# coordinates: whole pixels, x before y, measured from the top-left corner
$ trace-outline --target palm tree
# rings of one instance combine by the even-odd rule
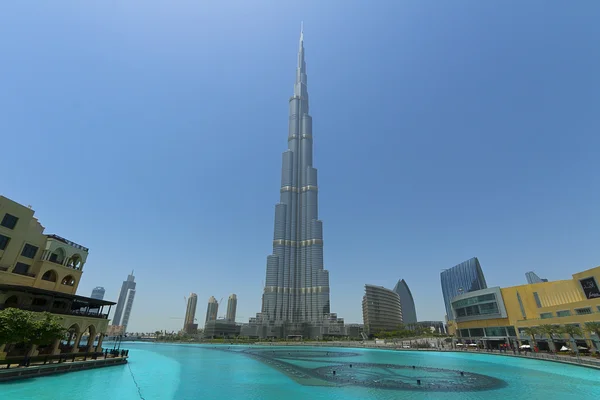
[[[583,334],[582,330],[579,326],[573,325],[566,325],[561,328],[561,333],[567,334],[570,338],[573,344],[575,352],[578,356],[579,352],[575,340],[574,336],[582,336]]]
[[[523,329],[523,332],[527,335],[531,337],[533,346],[535,348],[537,348],[537,343],[535,338],[535,334],[536,335],[540,333],[540,331],[538,327],[527,327]]]
[[[585,329],[589,332],[595,334],[596,334],[600,341],[600,322],[586,322],[585,325]],[[596,344],[597,350],[600,344]],[[593,344],[593,340],[590,339],[590,340]]]
[[[553,335],[556,334],[560,333],[558,328],[552,325],[546,324],[547,325],[542,325],[539,327],[539,331],[545,335],[549,340],[550,350],[553,352],[557,351],[554,343],[554,339]]]

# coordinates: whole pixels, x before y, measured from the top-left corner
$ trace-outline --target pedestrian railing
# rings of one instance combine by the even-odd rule
[[[128,350],[121,349],[119,350],[111,350],[107,349],[103,352],[87,352],[73,353],[54,355],[22,356],[18,357],[8,357],[4,360],[0,360],[0,370],[5,365],[4,369],[8,369],[16,367],[27,367],[37,365],[44,365],[58,363],[93,360],[120,357],[128,357]]]

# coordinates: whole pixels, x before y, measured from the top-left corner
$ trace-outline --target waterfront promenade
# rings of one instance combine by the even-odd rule
[[[76,353],[53,356],[20,357],[18,358],[2,360],[0,363],[0,383],[9,381],[70,372],[120,365],[127,363],[128,355],[127,349],[120,351],[112,351],[88,353]]]

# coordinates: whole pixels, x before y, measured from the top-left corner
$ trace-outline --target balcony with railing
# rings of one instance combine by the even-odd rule
[[[66,244],[77,249],[87,252],[89,252],[88,248],[71,241],[59,236],[54,234],[49,234],[51,235],[47,235],[47,238],[53,239]]]
[[[15,308],[35,312],[49,312],[53,314],[68,315],[95,318],[108,319],[108,314],[101,313],[100,311],[87,310],[62,309],[52,308],[48,306],[26,305],[0,305],[0,310],[11,308]]]
[[[14,308],[36,312],[48,312],[54,314],[68,315],[92,318],[108,319],[110,309],[115,303],[110,301],[95,299],[76,295],[57,292],[40,288],[27,286],[6,284],[0,284],[0,292],[6,294],[6,298],[4,304],[0,304],[0,310],[8,308]]]

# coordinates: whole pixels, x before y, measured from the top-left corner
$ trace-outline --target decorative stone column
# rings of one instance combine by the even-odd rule
[[[76,353],[79,352],[79,346],[81,338],[82,338],[83,332],[78,332],[73,346],[72,353]]]
[[[99,337],[98,344],[95,351],[97,352],[101,352],[103,351],[102,347],[103,341],[103,339],[105,335],[104,333],[101,333]]]
[[[61,352],[60,345],[61,341],[60,337],[59,339],[56,339],[53,343],[51,354],[54,355],[59,355]]]

